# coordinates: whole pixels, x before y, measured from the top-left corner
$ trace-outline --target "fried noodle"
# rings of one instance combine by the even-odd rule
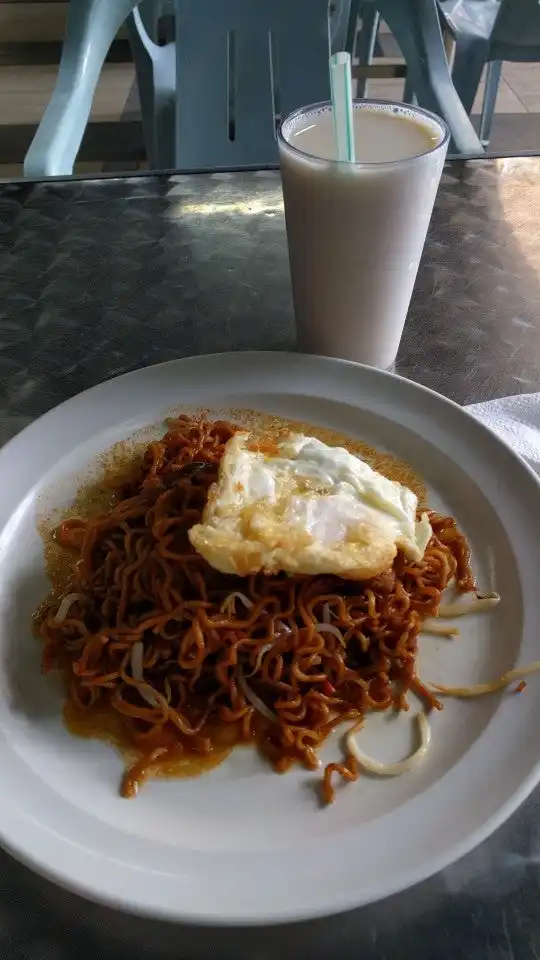
[[[139,784],[171,756],[207,756],[215,749],[215,730],[229,728],[232,741],[253,741],[279,772],[298,762],[310,769],[318,768],[317,748],[337,725],[347,719],[359,724],[369,710],[408,709],[407,694],[414,691],[429,709],[443,706],[417,676],[415,663],[422,618],[437,616],[442,592],[453,579],[460,592],[475,590],[468,547],[453,518],[429,513],[433,534],[422,563],[412,563],[399,553],[391,570],[364,584],[331,576],[227,576],[211,568],[191,547],[187,530],[200,521],[210,485],[216,481],[221,456],[236,428],[231,423],[177,418],[161,440],[148,445],[141,468],[119,490],[116,504],[107,512],[87,520],[72,518],[59,525],[56,541],[73,554],[73,578],[63,597],[54,599],[42,615],[38,630],[44,641],[43,670],[60,669],[69,701],[81,711],[103,710],[119,721],[138,758],[124,776],[122,791],[125,796],[136,794]],[[334,799],[333,775],[352,780],[360,775],[357,760],[349,754],[342,764],[328,764],[323,779],[323,798]]]

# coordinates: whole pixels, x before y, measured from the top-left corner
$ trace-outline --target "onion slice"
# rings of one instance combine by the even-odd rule
[[[321,633],[327,633],[332,635],[336,637],[343,646],[345,646],[345,640],[341,632],[338,627],[333,624],[325,622],[318,622],[313,625],[316,632]]]
[[[137,641],[132,645],[130,661],[133,679],[138,682],[137,687],[139,693],[146,703],[153,707],[159,706],[159,703],[155,696],[149,691],[149,685],[144,681],[143,666],[144,647],[142,641]]]
[[[268,708],[264,702],[259,698],[249,686],[246,681],[241,667],[237,666],[237,677],[239,685],[243,692],[246,698],[257,711],[261,713],[264,717],[272,722],[277,722],[278,718],[276,714]]]
[[[257,655],[256,663],[254,669],[248,674],[243,674],[244,678],[249,678],[255,675],[258,671],[260,669],[263,657],[274,645],[274,643],[268,643],[263,646],[259,651]]]
[[[220,609],[221,612],[227,612],[230,614],[232,606],[232,611],[234,614],[234,604],[235,600],[241,601],[248,610],[252,609],[254,605],[252,601],[242,592],[235,591],[228,595],[223,602]]]
[[[431,730],[425,713],[421,711],[414,716],[418,724],[420,735],[420,745],[411,755],[403,760],[392,763],[384,763],[369,757],[360,750],[354,736],[354,732],[358,727],[357,723],[348,733],[345,739],[347,750],[356,759],[360,766],[370,773],[380,776],[398,776],[415,768],[425,760],[431,743]]]
[[[437,618],[453,618],[481,612],[492,608],[499,604],[501,598],[498,593],[493,592],[484,595],[476,594],[468,600],[464,602],[456,602],[441,605],[437,613]]]
[[[138,681],[143,681],[143,661],[144,649],[142,641],[138,640],[132,645],[131,652],[131,670],[133,678]]]
[[[513,681],[540,671],[540,660],[536,660],[527,665],[510,670],[497,680],[493,682],[460,687],[449,687],[436,683],[430,682],[429,686],[443,694],[460,698],[467,698],[485,695],[500,691],[513,682]]]
[[[84,599],[84,596],[76,593],[72,593],[67,595],[63,598],[55,615],[54,618],[57,623],[63,622],[67,617],[71,607],[76,601]]]
[[[254,604],[243,592],[235,591],[227,596],[221,605],[220,612],[224,613],[225,612],[229,615],[234,614],[234,603],[236,599],[242,602],[248,611],[254,608]],[[291,631],[287,625],[280,620],[278,620],[276,624],[280,630],[286,633],[290,633]],[[265,614],[267,612],[264,608],[261,612]]]
[[[369,638],[365,634],[361,632],[358,638],[359,639],[362,652],[365,653],[369,650],[370,642]]]
[[[459,635],[460,630],[456,627],[446,626],[439,624],[437,617],[428,617],[421,621],[421,632],[450,638]]]

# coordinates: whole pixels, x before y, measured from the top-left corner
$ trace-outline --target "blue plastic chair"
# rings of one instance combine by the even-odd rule
[[[489,63],[480,126],[480,138],[485,144],[489,141],[503,61],[528,62],[540,62],[540,5],[538,0],[441,0],[440,4],[443,15],[456,41],[456,46],[453,70],[454,83],[466,110],[471,112],[485,64]]]
[[[350,18],[351,4],[352,0],[329,0],[329,9],[330,43],[332,52],[346,50],[346,45]]]
[[[432,110],[445,120],[451,132],[453,152],[475,155],[483,154],[483,148],[452,82],[445,52],[438,10],[435,0],[352,0],[347,49],[351,50],[358,17],[362,15],[362,29],[357,50],[361,63],[369,63],[372,54],[379,22],[378,15],[384,18],[400,47],[406,63],[408,80],[420,106]]]
[[[479,82],[485,65],[489,41],[500,5],[500,0],[436,0],[443,28],[454,39],[454,55],[452,78],[457,91],[468,114],[471,112]],[[360,63],[370,64],[379,25],[379,15],[373,13],[364,18],[364,23],[358,46]],[[403,95],[406,102],[413,102],[416,98],[412,83],[411,77],[407,76]],[[374,8],[370,2],[364,6]],[[364,80],[362,90],[366,89]],[[362,92],[358,95],[366,95]]]
[[[278,159],[275,131],[278,118],[300,105],[329,98],[328,62],[329,28],[334,46],[343,46],[348,25],[350,0],[334,0],[329,9],[328,0],[152,0],[146,0],[139,10],[136,0],[71,0],[63,52],[55,90],[27,155],[23,172],[29,177],[71,174],[88,119],[94,91],[109,47],[121,24],[127,22],[139,89],[144,134],[150,167],[193,169],[268,164]],[[161,46],[155,42],[156,18],[172,9],[175,15],[175,41]]]
[[[457,74],[459,79],[471,69],[473,73],[480,67],[480,77],[485,63],[485,47],[489,40],[499,8],[500,0],[436,0],[443,28],[451,34],[455,43],[454,56],[454,63],[457,67]],[[372,1],[365,0],[360,9],[360,15],[362,26],[357,45],[357,54],[362,65],[369,65],[372,59],[380,21],[380,17]],[[405,81],[404,98],[405,102],[413,102],[415,94],[409,74]],[[471,111],[472,103],[468,103],[467,91],[459,89],[453,72],[454,84],[467,112]],[[365,79],[358,83],[359,96],[365,96]]]
[[[380,22],[380,15],[373,2],[364,2],[352,3],[346,42],[346,48],[353,58],[357,58],[360,65],[365,66],[370,65],[374,56]],[[357,79],[356,96],[363,99],[366,95],[368,78],[364,76]]]
[[[452,72],[454,83],[467,113],[471,113],[479,84],[486,62],[490,39],[500,6],[500,0],[438,0],[444,27],[451,35],[455,42]]]

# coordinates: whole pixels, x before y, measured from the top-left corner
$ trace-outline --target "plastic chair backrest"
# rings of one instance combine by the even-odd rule
[[[491,39],[490,60],[505,60],[530,61],[540,60],[540,5],[539,0],[502,0],[499,12],[495,22]]]
[[[328,0],[274,0],[262,3],[251,0],[176,0],[177,74],[177,158],[181,168],[228,167],[239,165],[264,165],[277,161],[276,127],[280,118],[299,106],[329,99],[328,53]]]

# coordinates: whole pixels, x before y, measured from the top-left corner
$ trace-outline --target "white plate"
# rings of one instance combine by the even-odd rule
[[[534,475],[497,437],[452,403],[406,380],[346,362],[288,354],[256,353],[198,357],[146,368],[99,386],[63,404],[26,429],[0,452],[0,832],[4,846],[41,873],[91,898],[154,916],[216,922],[270,922],[332,913],[383,897],[432,874],[482,840],[514,810],[539,779],[540,741],[530,732],[540,729],[540,701],[534,677],[522,696],[493,696],[474,701],[449,701],[433,722],[433,748],[424,767],[390,781],[364,778],[341,789],[334,805],[322,810],[316,800],[317,775],[299,769],[278,777],[249,750],[237,750],[224,764],[199,779],[150,782],[133,802],[117,796],[122,761],[111,747],[71,736],[61,724],[59,688],[39,671],[40,649],[29,628],[32,610],[47,591],[37,520],[44,506],[69,504],[82,475],[100,452],[145,426],[157,423],[166,411],[197,404],[217,410],[244,407],[285,415],[355,435],[408,460],[429,485],[432,506],[454,513],[470,540],[481,586],[499,588],[504,598],[496,612],[465,618],[459,640],[423,639],[419,670],[424,678],[446,682],[478,682],[540,656],[540,488]],[[411,747],[411,727],[407,718],[373,717],[362,737],[365,748],[383,758],[400,757]],[[340,755],[337,737],[325,746],[324,759]]]

